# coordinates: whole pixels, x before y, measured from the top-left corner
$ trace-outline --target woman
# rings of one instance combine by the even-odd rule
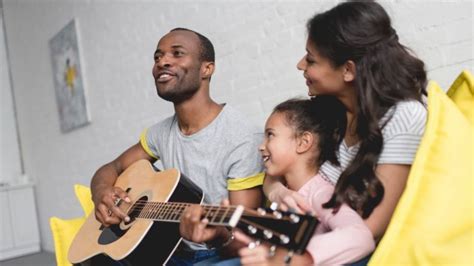
[[[405,186],[408,175],[425,126],[426,110],[421,98],[426,94],[426,75],[423,62],[410,53],[407,48],[399,43],[396,31],[392,28],[390,18],[382,6],[374,2],[348,2],[340,4],[328,11],[314,16],[307,23],[308,36],[306,48],[307,54],[297,63],[297,68],[303,72],[310,96],[323,95],[334,95],[347,107],[347,128],[343,142],[339,148],[339,164],[327,162],[322,165],[320,174],[335,184],[335,190],[330,200],[322,205],[326,208],[338,208],[345,202],[359,213],[365,221],[377,242],[382,237]],[[286,188],[279,178],[267,176],[264,183],[264,190],[268,198],[273,201],[283,203],[296,210],[307,210],[308,206],[297,193]]]

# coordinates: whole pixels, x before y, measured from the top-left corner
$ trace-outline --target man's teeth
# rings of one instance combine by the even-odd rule
[[[160,75],[159,79],[163,79],[168,77],[171,75],[167,74],[163,74],[161,75]]]

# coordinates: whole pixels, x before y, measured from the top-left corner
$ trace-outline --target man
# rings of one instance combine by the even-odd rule
[[[106,226],[119,223],[122,219],[126,221],[130,218],[113,204],[119,198],[128,202],[127,193],[114,185],[118,175],[134,162],[140,159],[146,159],[153,163],[160,158],[165,168],[177,168],[201,188],[205,194],[204,203],[219,204],[222,199],[229,198],[231,205],[241,204],[250,208],[255,208],[261,205],[262,194],[260,186],[263,182],[262,165],[257,148],[262,136],[257,129],[247,123],[245,117],[227,105],[216,103],[209,95],[210,80],[214,70],[214,49],[211,42],[205,37],[198,33],[187,29],[177,28],[162,37],[154,54],[153,74],[158,95],[162,98],[174,104],[175,114],[145,130],[142,134],[139,142],[128,149],[114,160],[98,169],[91,182],[96,218]],[[235,251],[232,234],[225,227],[211,228],[200,227],[194,230],[197,225],[195,215],[199,215],[201,209],[194,207],[192,213],[184,216],[182,224],[193,224],[191,229],[181,226],[181,232],[185,238],[200,242],[200,245],[189,242],[181,246],[170,263],[194,263],[212,256],[203,242],[213,246],[224,246],[227,252]],[[196,231],[202,235],[196,236]]]

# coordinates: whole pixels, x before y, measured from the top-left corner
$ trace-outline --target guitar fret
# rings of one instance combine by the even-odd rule
[[[180,206],[180,212],[178,216],[179,218],[180,219],[184,211],[189,205],[189,204],[182,203],[178,205]]]
[[[168,220],[169,211],[170,207],[171,204],[167,204],[169,205],[165,205],[163,215],[163,220]]]
[[[219,214],[220,210],[220,205],[219,207],[218,205],[217,210],[214,215],[211,216],[213,216],[211,220],[210,218],[210,223],[214,223]]]
[[[147,218],[147,207],[146,203],[145,203],[142,208],[142,212],[141,210],[142,216],[143,218]]]
[[[175,204],[174,208],[172,210],[171,220],[175,221],[179,221],[179,218],[180,208],[179,204]]]
[[[227,207],[220,221],[221,224],[225,222],[224,221],[230,208],[231,207]]]
[[[159,212],[159,209],[160,207],[157,203],[153,202],[152,205],[153,213],[152,217],[154,220]]]
[[[146,215],[148,219],[150,219],[152,215],[152,205],[148,203],[146,205],[147,210],[147,214]]]
[[[212,215],[212,208],[214,207],[210,206],[204,206],[205,213],[204,218],[210,220],[208,217],[210,215]]]

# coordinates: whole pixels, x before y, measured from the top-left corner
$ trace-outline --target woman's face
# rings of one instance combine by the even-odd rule
[[[346,82],[344,82],[344,65],[334,68],[329,59],[322,57],[316,49],[315,45],[308,39],[306,46],[306,55],[298,62],[297,67],[300,70],[304,72],[303,74],[306,80],[306,84],[308,87],[308,96],[315,96],[319,94],[333,95],[338,96],[344,94],[344,91],[348,89]]]

